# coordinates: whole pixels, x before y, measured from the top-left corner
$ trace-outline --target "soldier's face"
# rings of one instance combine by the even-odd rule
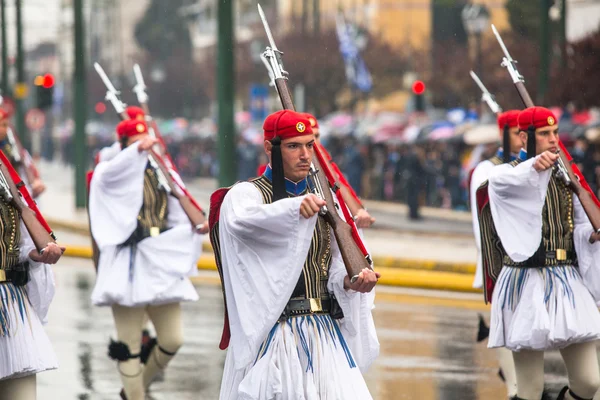
[[[304,179],[308,176],[313,155],[313,149],[315,141],[313,134],[288,139],[281,141],[281,150],[284,169],[284,174],[286,178],[294,182],[298,182]],[[271,153],[272,146],[270,142],[265,142],[265,148],[270,160],[272,160]]]
[[[321,144],[320,139],[320,133],[319,129],[313,128],[314,138],[315,138],[315,142],[320,145]]]
[[[3,119],[1,120],[0,121],[0,140],[4,140],[7,136],[8,129],[9,125],[9,123],[7,119]]]
[[[509,137],[510,145],[511,149],[510,150],[512,154],[517,154],[519,153],[522,146],[522,144],[521,139],[519,135],[519,129],[518,127],[514,127],[509,129]]]
[[[552,126],[548,126],[536,129],[536,151],[538,155],[548,150],[554,152],[558,151],[559,143],[558,145],[559,139],[558,128],[557,124]]]

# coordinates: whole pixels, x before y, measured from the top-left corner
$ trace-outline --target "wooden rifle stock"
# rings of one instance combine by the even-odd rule
[[[295,107],[285,78],[279,78],[275,80],[275,83],[283,108],[287,110],[294,110],[295,112]]]
[[[334,201],[332,193],[327,184],[323,191],[323,197],[327,204],[327,213],[323,216],[332,228],[345,266],[349,277],[353,282],[364,268],[372,269],[369,263],[357,245],[352,235],[352,229],[349,224],[340,217],[336,210],[336,205]],[[313,163],[317,172],[317,177],[320,182],[329,182],[317,157],[313,157]]]
[[[0,163],[0,172],[4,177],[9,187],[10,192],[13,198],[11,202],[19,212],[25,226],[31,237],[36,249],[40,252],[47,247],[48,243],[55,243],[54,239],[40,222],[37,217],[35,212],[21,200],[21,195],[6,166],[4,163]]]
[[[352,229],[338,214],[331,190],[329,190],[329,182],[316,155],[313,159],[313,164],[317,172],[317,179],[322,183],[328,183],[320,186],[324,187],[323,195],[327,205],[327,213],[323,216],[332,228],[345,266],[349,277],[353,281],[357,278],[361,271],[365,268],[373,269],[357,245],[352,235]],[[286,80],[281,78],[275,80],[281,102],[284,109],[295,110]]]
[[[526,108],[533,107],[535,106],[523,82],[518,82],[514,84]]]

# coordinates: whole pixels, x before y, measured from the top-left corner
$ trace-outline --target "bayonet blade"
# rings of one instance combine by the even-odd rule
[[[117,94],[119,93],[113,85],[103,69],[100,65],[99,63],[95,62],[94,67],[104,83],[107,88],[108,91]]]
[[[274,41],[271,30],[263,10],[260,4],[257,4],[258,8],[258,11],[261,19],[268,38],[270,45],[271,48],[276,52],[278,51],[277,47]]]
[[[471,71],[470,70],[470,74],[472,78],[479,87],[482,92],[485,93],[489,93],[489,92],[485,86],[475,72]]]
[[[503,40],[500,35],[500,34],[493,23],[491,26],[494,34],[496,36],[497,40],[498,41],[505,56],[509,62],[514,63],[514,61],[510,55],[507,48],[504,43]]]
[[[133,67],[136,80],[137,84],[141,87],[146,87],[142,73],[139,64],[135,63]]]

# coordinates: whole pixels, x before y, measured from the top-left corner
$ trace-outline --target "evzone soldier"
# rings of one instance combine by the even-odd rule
[[[231,188],[218,190],[211,197],[211,239],[222,278],[226,303],[226,322],[220,347],[228,350],[221,386],[220,399],[269,399],[273,398],[298,399],[371,399],[362,374],[379,354],[379,346],[371,312],[374,300],[374,290],[379,274],[365,268],[354,283],[350,282],[335,238],[326,222],[318,213],[326,202],[310,192],[307,178],[313,156],[314,136],[309,120],[294,111],[285,110],[269,115],[264,122],[264,148],[271,162],[263,175],[249,182],[238,183]]]
[[[52,241],[48,241],[41,251],[37,250],[22,219],[23,207],[17,206],[15,202],[23,202],[21,198],[16,199],[13,191],[13,201],[9,200],[6,182],[0,184],[0,380],[0,398],[15,400],[36,400],[36,373],[58,368],[58,362],[49,339],[42,326],[47,322],[47,313],[54,294],[55,287],[53,274],[50,265],[57,263],[65,249]],[[17,187],[23,185],[13,170],[10,174]],[[39,213],[31,198],[24,197],[29,207]],[[0,153],[0,162],[9,165],[5,155]],[[32,217],[41,220],[41,214]],[[24,187],[18,190],[23,193]]]
[[[519,113],[518,121],[523,147],[527,142],[527,151],[521,151],[518,160],[492,169],[488,180],[477,192],[484,265],[486,299],[492,301],[490,334],[488,348],[505,347],[513,352],[517,381],[517,399],[536,400],[542,398],[544,383],[544,351],[559,349],[568,373],[569,385],[562,390],[558,399],[592,399],[600,386],[600,375],[595,341],[600,338],[600,315],[596,303],[600,298],[598,267],[600,259],[599,235],[595,233],[579,200],[565,184],[556,165],[559,155],[558,121],[551,111],[542,107],[530,107]]]
[[[43,182],[30,154],[21,144],[14,132],[10,126],[10,115],[4,110],[0,108],[0,148],[7,157],[13,166],[17,171],[25,184],[29,192],[34,199],[44,192],[46,188]]]
[[[515,160],[519,153],[522,145],[519,135],[518,120],[519,110],[510,110],[503,113],[499,114],[497,119],[502,145],[497,151],[494,156],[489,159],[480,162],[475,168],[472,173],[470,181],[470,200],[472,216],[473,230],[478,253],[476,271],[473,287],[479,289],[483,288],[483,279],[481,249],[481,241],[478,215],[476,205],[476,192],[482,183],[488,180],[490,172],[495,166]],[[506,384],[507,392],[509,397],[516,395],[517,388],[513,357],[511,351],[503,347],[496,348],[496,355],[500,365],[500,375]],[[478,342],[486,340],[488,335],[488,330],[483,319],[480,323],[480,330],[478,334]]]
[[[111,306],[117,333],[117,341],[110,341],[109,356],[118,362],[117,366],[124,387],[120,397],[131,400],[144,399],[146,390],[156,374],[166,367],[183,343],[180,301],[197,301],[198,295],[189,278],[197,272],[196,263],[201,251],[201,232],[208,227],[192,226],[178,199],[168,193],[163,170],[156,166],[156,160],[150,151],[157,141],[149,136],[145,121],[133,119],[121,122],[116,128],[121,150],[118,154],[98,164],[91,180],[89,205],[91,230],[100,252],[97,281],[92,294],[92,303],[97,306]],[[157,345],[150,349],[146,365],[140,362],[142,330],[145,313],[149,316],[157,332]]]
[[[94,159],[94,167],[101,162],[110,160],[120,153],[121,149],[121,143],[117,139],[112,145],[104,148],[97,153]],[[157,338],[151,337],[149,329],[145,328],[142,331],[142,349],[140,361],[145,365],[149,351],[148,347],[155,345],[156,339]],[[131,120],[145,121],[145,114],[142,108],[134,106],[128,106],[125,111]],[[88,194],[93,175],[93,171],[88,172],[87,180]],[[97,259],[99,256],[99,252],[94,241],[93,241],[95,264],[97,264]],[[145,313],[143,326],[146,327],[148,324],[148,315]],[[159,373],[155,379],[161,379],[161,374]]]

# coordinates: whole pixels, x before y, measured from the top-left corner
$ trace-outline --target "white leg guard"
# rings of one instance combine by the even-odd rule
[[[161,370],[165,368],[183,343],[183,334],[180,303],[172,303],[159,306],[149,306],[147,309],[148,314],[156,330],[157,336],[157,344],[152,351],[145,367],[143,377],[144,387],[148,387],[157,373]]]
[[[517,386],[517,394],[519,398],[530,400],[536,400],[541,399],[544,386],[544,352],[540,351],[533,351],[523,350],[519,352],[513,352],[513,356],[516,374]]]
[[[112,305],[113,315],[117,332],[118,340],[125,343],[129,348],[130,354],[139,354],[141,349],[141,333],[143,320],[145,312],[145,308],[125,307],[118,305]],[[145,392],[142,375],[143,368],[139,357],[124,361],[118,362],[118,368],[125,393],[128,400],[144,400]]]
[[[592,399],[600,387],[600,371],[596,349],[596,342],[588,342],[584,343],[579,343],[568,346],[560,351],[566,366],[569,380],[569,386],[570,392],[583,399]],[[568,392],[564,398],[579,400]]]
[[[36,374],[25,377],[5,380],[0,381],[0,399],[13,400],[36,400],[37,393],[36,390]]]
[[[515,367],[512,351],[505,348],[495,348],[497,358],[499,362],[500,367],[504,376],[508,397],[514,397],[517,393],[517,383]]]

